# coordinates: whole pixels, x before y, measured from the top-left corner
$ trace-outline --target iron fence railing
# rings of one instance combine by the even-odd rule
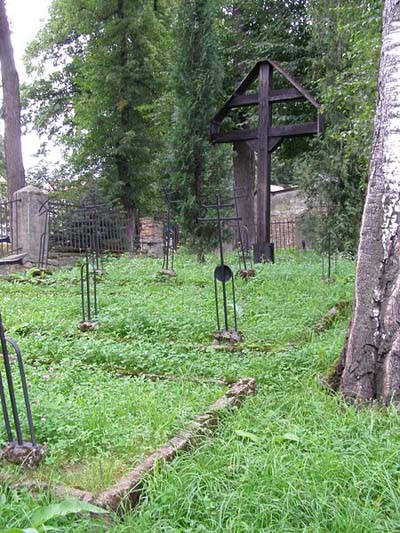
[[[4,257],[13,254],[18,253],[19,249],[18,240],[18,223],[17,210],[21,200],[11,200],[9,201],[0,202],[0,257]]]
[[[271,221],[271,240],[274,244],[275,248],[296,248],[296,222],[293,220],[281,220],[277,221]]]
[[[41,240],[39,264],[44,265],[47,261],[48,252],[82,253],[88,250],[92,250],[99,254],[106,253],[122,253],[128,250],[127,218],[125,212],[121,209],[104,205],[77,205],[62,201],[49,200],[40,207],[40,215],[46,218],[43,225],[44,229]]]

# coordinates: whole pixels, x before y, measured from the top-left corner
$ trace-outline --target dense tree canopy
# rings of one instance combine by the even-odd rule
[[[140,207],[145,198],[148,182],[148,170],[154,153],[157,149],[157,140],[152,128],[151,114],[162,83],[162,59],[160,55],[160,44],[164,34],[162,18],[148,2],[119,0],[112,2],[105,0],[93,2],[89,0],[53,0],[49,21],[29,50],[31,74],[36,78],[27,91],[29,116],[37,130],[62,146],[68,165],[68,175],[80,178],[89,183],[96,181],[128,209]]]
[[[174,178],[173,184],[179,204],[180,220],[188,238],[192,244],[196,242],[197,251],[201,254],[212,241],[213,228],[206,224],[198,224],[197,219],[203,211],[202,206],[210,200],[221,183],[223,165],[218,159],[218,155],[209,143],[209,131],[211,120],[221,96],[222,70],[218,55],[215,19],[216,12],[213,0],[180,0],[177,23],[175,28],[176,42],[176,61],[174,66],[175,96],[174,147],[175,159],[173,167]]]
[[[64,149],[65,165],[56,175],[102,187],[112,199],[122,202],[127,209],[154,210],[154,192],[165,186],[179,192],[180,218],[187,235],[198,241],[209,241],[209,228],[199,229],[194,223],[200,203],[211,198],[217,188],[225,189],[224,181],[231,173],[225,156],[209,147],[208,126],[212,115],[255,61],[267,57],[277,59],[315,93],[323,104],[327,119],[327,132],[323,140],[295,139],[284,143],[274,154],[273,181],[291,185],[297,184],[306,192],[310,207],[308,227],[315,227],[316,217],[334,229],[343,249],[355,250],[365,186],[375,104],[382,0],[359,0],[355,2],[327,0],[226,0],[168,1],[149,2],[142,0],[53,0],[49,21],[30,47],[28,57],[33,81],[26,89],[27,121],[47,139],[52,139]],[[279,106],[279,121],[308,120],[305,110],[293,102]],[[248,112],[236,115],[237,124],[249,124],[256,119]]]
[[[310,66],[308,77],[322,104],[326,119],[326,131],[323,141],[312,142],[312,150],[292,168],[297,182],[307,193],[310,210],[309,222],[315,227],[329,227],[336,235],[340,248],[352,251],[356,250],[367,179],[377,88],[377,73],[381,40],[382,0],[360,0],[353,2],[342,0],[313,0],[309,6],[309,15],[312,22],[312,31],[309,46]]]

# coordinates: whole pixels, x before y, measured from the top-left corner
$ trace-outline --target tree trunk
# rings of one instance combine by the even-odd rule
[[[256,170],[255,159],[255,153],[246,142],[238,142],[234,144],[234,159],[233,163],[234,181],[237,192],[237,194],[242,197],[238,199],[238,209],[239,215],[242,219],[240,223],[243,230],[241,235],[245,245],[252,249],[256,241],[255,228],[255,196],[254,198]],[[237,46],[241,49],[244,47],[244,43],[248,29],[243,23],[242,9],[240,3],[234,3],[232,12],[233,18],[233,23],[236,33]],[[234,57],[234,63],[236,68],[241,74],[243,78],[246,73],[246,63],[239,60],[240,54]],[[251,129],[251,120],[247,119],[246,127]],[[237,229],[236,231],[236,243],[238,240]]]
[[[122,84],[118,95],[119,101],[126,102],[120,111],[120,140],[117,147],[118,153],[116,160],[118,179],[123,185],[124,194],[122,200],[127,216],[127,228],[128,248],[130,253],[137,253],[137,247],[138,226],[137,213],[137,209],[134,199],[135,192],[132,187],[132,166],[124,147],[125,137],[130,130],[131,118],[131,106],[127,97],[125,84]],[[126,29],[124,27],[120,37],[119,63],[123,71],[127,69],[128,61],[128,38]],[[126,18],[125,9],[125,0],[118,0],[117,5],[117,16],[122,23]]]
[[[337,385],[346,397],[364,401],[376,399],[386,404],[392,400],[400,400],[400,186],[400,0],[386,0],[383,23],[383,39],[379,77],[379,88],[368,190],[363,215],[358,256],[354,306],[345,346],[336,370]]]
[[[235,151],[233,170],[234,168],[234,177],[236,192],[238,198],[237,202],[238,208],[238,215],[241,219],[240,223],[243,242],[246,249],[252,249],[255,242],[255,220],[254,197],[255,165],[255,157],[253,151],[246,142],[236,142],[234,145],[234,153]],[[236,241],[238,241],[238,236],[236,233]]]
[[[3,116],[5,124],[4,146],[5,148],[5,160],[7,176],[8,196],[11,200],[15,191],[26,186],[21,145],[21,128],[19,79],[15,65],[10,35],[10,30],[5,7],[5,0],[0,0],[0,56],[3,91]]]

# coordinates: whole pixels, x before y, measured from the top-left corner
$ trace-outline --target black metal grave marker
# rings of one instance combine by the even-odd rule
[[[50,204],[48,198],[45,202],[40,205],[39,212],[39,216],[44,217],[43,231],[40,237],[40,243],[38,263],[38,268],[41,270],[47,270],[48,266],[48,250],[49,242],[50,220]]]
[[[176,276],[176,273],[174,269],[174,259],[176,247],[176,227],[172,220],[171,212],[172,210],[172,203],[176,203],[172,198],[172,192],[165,192],[165,196],[167,204],[167,213],[166,220],[164,220],[163,233],[163,264],[160,273],[164,275],[172,277]]]
[[[101,231],[98,210],[99,206],[95,205],[86,205],[84,204],[82,209],[83,211],[83,226],[87,228],[86,235],[85,252],[88,256],[88,250],[91,250],[94,257],[94,261],[96,272],[96,274],[104,273],[104,259],[101,251],[100,236]],[[111,216],[111,209],[110,214]]]
[[[7,400],[5,387],[0,368],[0,398],[7,438],[7,445],[0,453],[0,458],[5,458],[11,462],[29,467],[37,466],[40,462],[46,452],[46,448],[42,447],[36,442],[31,410],[25,372],[21,353],[19,348],[15,341],[5,336],[1,313],[0,315],[0,339],[2,359],[9,396],[9,403]],[[21,386],[24,399],[27,423],[29,430],[30,440],[25,441],[23,437],[21,421],[18,409],[10,356],[8,346],[11,346],[15,353],[18,365]],[[16,439],[14,439],[14,433],[10,416],[8,402],[11,406],[11,410]]]
[[[325,281],[330,282],[334,280],[333,275],[337,275],[338,268],[337,267],[337,260],[336,245],[334,248],[331,231],[330,233],[329,229],[321,242],[321,259],[322,279]]]
[[[226,341],[230,343],[240,342],[243,338],[241,333],[237,329],[236,299],[235,292],[234,276],[231,268],[225,264],[223,245],[223,223],[229,221],[237,221],[238,217],[230,217],[222,215],[221,210],[228,208],[234,208],[233,204],[221,204],[220,195],[217,195],[215,204],[203,206],[207,209],[216,209],[216,217],[199,218],[198,221],[203,222],[217,222],[217,229],[219,246],[220,260],[220,264],[214,269],[214,289],[217,324],[217,330],[214,335],[217,341]],[[233,329],[230,326],[227,297],[227,289],[226,284],[231,281],[231,289],[233,309]],[[223,329],[221,329],[220,310],[220,299],[218,287],[220,283],[222,287]]]
[[[95,252],[91,253],[87,249],[85,259],[81,265],[80,272],[81,305],[82,309],[82,321],[80,324],[81,331],[87,331],[94,328],[98,313],[97,286],[97,281],[98,271],[96,263],[97,259],[97,255]]]
[[[234,187],[234,205],[237,222],[238,250],[238,254],[239,268],[238,275],[243,278],[246,278],[255,276],[256,272],[253,266],[252,254],[248,236],[248,228],[241,223],[241,217],[239,217],[238,200],[243,197],[238,192],[238,188]]]

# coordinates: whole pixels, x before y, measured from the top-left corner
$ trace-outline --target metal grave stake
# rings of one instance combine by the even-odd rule
[[[166,191],[165,194],[167,205],[167,218],[164,222],[163,233],[163,264],[160,273],[166,276],[175,277],[176,273],[174,269],[174,258],[176,246],[176,242],[175,227],[172,222],[171,211],[172,211],[171,207],[174,202],[172,199],[172,193]]]
[[[332,245],[332,236],[331,231],[328,230],[326,234],[323,238],[321,242],[321,259],[322,279],[325,281],[330,282],[334,281],[332,274],[337,275],[338,270],[337,265],[337,259],[336,246],[333,252]]]
[[[79,326],[82,331],[87,331],[94,328],[98,313],[97,286],[97,274],[96,259],[97,255],[86,250],[85,259],[81,266],[80,271],[81,304],[82,312],[82,321]]]
[[[6,379],[16,440],[14,438],[14,432],[12,426],[1,369],[0,370],[0,399],[3,415],[7,437],[7,444],[4,449],[0,452],[0,458],[4,458],[14,463],[29,467],[37,466],[45,455],[46,448],[40,445],[36,442],[31,410],[25,372],[21,353],[19,348],[15,341],[5,336],[1,313],[0,315],[0,339],[2,360]],[[30,441],[24,441],[23,436],[21,422],[18,409],[8,346],[11,346],[16,355],[25,406],[26,416],[30,437]]]
[[[237,329],[236,299],[235,292],[234,276],[231,268],[225,264],[224,258],[223,241],[223,223],[227,221],[237,221],[239,217],[224,217],[221,213],[221,209],[234,208],[233,204],[221,204],[220,195],[217,195],[215,204],[203,206],[207,209],[216,209],[216,218],[199,218],[198,221],[203,222],[217,222],[217,229],[219,246],[220,264],[214,269],[214,289],[217,324],[217,330],[214,335],[215,339],[220,342],[225,341],[232,344],[243,340],[243,336]],[[231,286],[233,309],[233,321],[234,327],[230,328],[229,318],[227,296],[227,289],[226,285],[230,280]],[[225,329],[221,329],[220,310],[220,299],[218,287],[221,283],[222,290],[223,325]]]

